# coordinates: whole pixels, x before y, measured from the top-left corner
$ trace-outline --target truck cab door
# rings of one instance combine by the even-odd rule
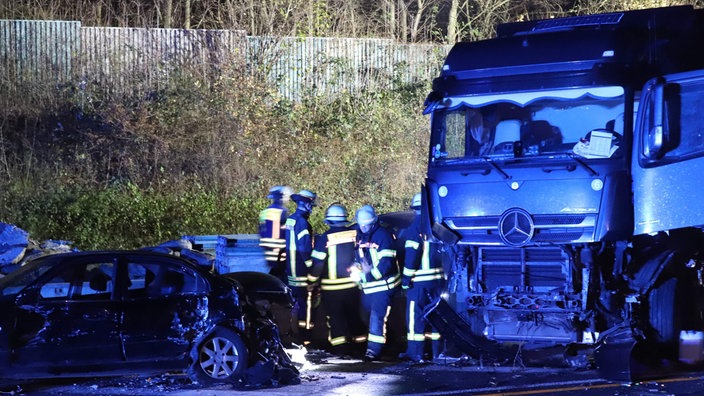
[[[704,224],[704,211],[701,206],[704,201],[704,118],[704,69],[660,77],[647,82],[642,92],[636,123],[632,160],[632,169],[634,209],[634,234],[638,235]]]

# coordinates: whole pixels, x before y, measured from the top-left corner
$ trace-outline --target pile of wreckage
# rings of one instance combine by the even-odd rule
[[[71,242],[60,240],[47,240],[42,242],[38,242],[29,238],[29,233],[14,225],[0,222],[0,277],[1,277],[13,271],[21,266],[30,259],[49,254],[77,251],[77,249],[71,247]]]

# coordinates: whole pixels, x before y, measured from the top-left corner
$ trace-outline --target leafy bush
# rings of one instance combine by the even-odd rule
[[[234,68],[206,78],[185,68],[156,92],[113,95],[107,87],[89,84],[84,90],[60,89],[47,96],[45,87],[26,87],[29,94],[22,98],[0,97],[0,173],[0,220],[27,230],[34,239],[62,239],[72,241],[79,249],[130,248],[151,245],[190,234],[256,233],[258,212],[268,204],[265,196],[271,185],[286,184],[297,190],[305,188],[319,193],[322,210],[313,211],[312,221],[316,230],[321,232],[324,208],[335,201],[344,203],[352,215],[357,207],[370,202],[381,212],[403,210],[421,184],[426,162],[427,120],[422,114],[422,101],[429,88],[422,86],[357,94],[342,93],[333,98],[321,97],[310,91],[299,104],[283,100],[260,81]]]

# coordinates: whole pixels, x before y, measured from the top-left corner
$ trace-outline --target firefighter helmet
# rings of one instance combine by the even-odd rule
[[[267,198],[273,200],[282,200],[284,196],[283,186],[280,186],[276,185],[278,186],[273,186],[269,191]]]
[[[337,203],[332,203],[326,210],[325,217],[325,221],[327,224],[348,223],[348,213],[344,205]]]
[[[363,205],[356,213],[356,221],[358,225],[363,226],[367,226],[375,223],[378,219],[374,208],[370,205]]]
[[[304,189],[298,193],[291,196],[292,200],[297,203],[310,203],[314,206],[317,206],[318,202],[317,201],[317,195],[309,190]]]

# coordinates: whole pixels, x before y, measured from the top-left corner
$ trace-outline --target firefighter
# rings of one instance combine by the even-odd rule
[[[351,270],[351,277],[361,285],[363,293],[362,299],[363,311],[368,314],[368,337],[367,350],[364,357],[365,360],[378,360],[386,341],[386,321],[390,312],[392,299],[401,282],[398,265],[396,259],[395,241],[393,235],[379,224],[377,215],[373,207],[369,205],[365,205],[356,212],[356,219],[359,231],[356,238],[356,253],[357,265]]]
[[[402,288],[406,291],[407,345],[406,354],[402,354],[402,358],[418,363],[424,363],[424,350],[426,343],[430,343],[432,348],[432,358],[436,357],[442,352],[440,334],[423,320],[424,309],[433,301],[439,297],[444,287],[445,277],[442,262],[441,250],[437,243],[432,243],[422,234],[420,222],[421,194],[419,193],[413,197],[410,208],[415,211],[415,217],[410,226],[400,232],[399,239],[404,245],[402,279]]]
[[[302,190],[290,198],[296,203],[296,210],[286,221],[286,280],[296,301],[292,313],[292,319],[296,323],[292,323],[293,337],[299,344],[308,344],[311,340],[311,330],[313,326],[312,317],[312,305],[313,294],[309,287],[309,274],[312,264],[313,232],[308,219],[313,209],[317,204],[317,195],[309,190]]]
[[[264,251],[265,259],[269,269],[269,273],[285,281],[286,241],[284,238],[285,230],[285,223],[288,216],[288,210],[286,206],[291,193],[289,186],[275,186],[270,189],[267,198],[271,200],[271,204],[266,208],[260,212],[259,223],[259,230],[260,240],[259,245]]]
[[[348,213],[344,205],[336,202],[327,208],[324,221],[329,227],[327,231],[315,237],[315,246],[312,254],[313,260],[313,269],[309,282],[320,282],[322,304],[328,318],[330,351],[337,355],[345,355],[354,356],[364,352],[362,348],[367,340],[367,330],[361,315],[361,292],[358,286],[350,276],[350,268],[354,265],[355,257],[355,247],[357,231],[351,226],[348,220]]]

